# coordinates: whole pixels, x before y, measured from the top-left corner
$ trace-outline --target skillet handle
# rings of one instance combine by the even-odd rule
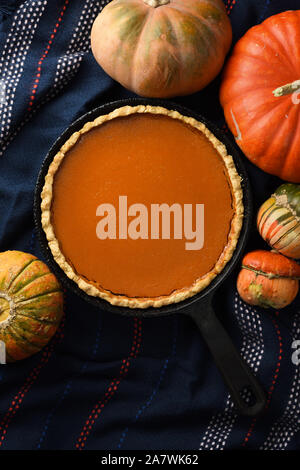
[[[201,332],[204,339],[225,382],[230,392],[233,401],[239,413],[246,416],[256,416],[262,412],[266,405],[266,396],[260,384],[250,369],[238,353],[233,344],[228,334],[216,316],[210,301],[207,301],[200,311],[196,309],[187,313],[193,318]],[[248,401],[244,398],[248,396]]]

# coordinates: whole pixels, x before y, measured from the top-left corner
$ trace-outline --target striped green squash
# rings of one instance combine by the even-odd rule
[[[275,192],[261,207],[258,213],[257,222],[257,226],[260,234],[265,241],[275,250],[289,257],[297,259],[300,259],[300,185],[294,184],[282,184]]]
[[[41,350],[49,341],[56,331],[63,314],[63,294],[59,283],[47,266],[33,255],[17,251],[7,251],[0,254],[0,334],[1,348],[5,344],[6,361],[11,362],[25,358]]]

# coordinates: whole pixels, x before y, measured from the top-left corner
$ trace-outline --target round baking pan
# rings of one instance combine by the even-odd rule
[[[216,316],[212,304],[213,298],[218,288],[235,267],[241,256],[246,244],[252,221],[252,200],[249,180],[238,148],[234,146],[224,133],[200,115],[179,105],[165,101],[138,98],[113,102],[99,107],[82,116],[68,127],[52,146],[43,163],[37,181],[34,202],[34,217],[39,240],[43,253],[51,269],[66,287],[90,303],[106,311],[116,314],[128,316],[155,317],[177,313],[188,315],[193,318],[200,331],[229,390],[238,412],[248,416],[256,416],[264,410],[266,401],[265,394],[253,373],[238,354],[228,334]],[[127,105],[131,106],[142,105],[161,106],[168,109],[176,110],[183,115],[192,117],[205,124],[210,131],[226,146],[228,152],[233,158],[238,172],[242,180],[244,211],[243,225],[236,248],[232,257],[220,274],[214,279],[208,287],[196,295],[176,304],[172,304],[158,308],[136,309],[114,306],[102,299],[91,296],[82,291],[73,281],[68,278],[55,261],[50,250],[41,222],[41,194],[49,167],[54,157],[61,147],[73,133],[80,130],[86,122],[92,121],[101,115],[107,114],[118,108]]]

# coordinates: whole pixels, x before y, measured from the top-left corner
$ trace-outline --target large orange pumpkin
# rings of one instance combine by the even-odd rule
[[[232,29],[222,0],[113,0],[102,11],[95,20],[91,35],[92,51],[97,61],[109,75],[127,88],[142,96],[151,97],[168,97],[193,93],[203,88],[217,76],[221,69],[232,41]]]
[[[221,103],[224,109],[225,117],[229,127],[235,137],[237,143],[246,155],[252,162],[263,170],[291,182],[300,183],[300,11],[288,11],[269,18],[261,24],[250,29],[236,45],[226,67],[220,95]]]
[[[6,360],[10,362],[25,358],[37,352],[47,344],[57,329],[63,313],[63,297],[60,285],[54,275],[50,272],[48,267],[34,256],[26,253],[15,251],[7,251],[0,254],[0,340],[6,351]]]

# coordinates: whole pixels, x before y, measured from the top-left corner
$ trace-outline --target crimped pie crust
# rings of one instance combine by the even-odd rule
[[[190,117],[184,116],[177,112],[156,106],[126,106],[119,108],[108,114],[100,116],[93,121],[85,124],[82,129],[75,133],[68,139],[55,156],[49,167],[42,192],[41,215],[42,226],[46,235],[50,249],[55,260],[68,277],[76,283],[81,290],[94,297],[100,297],[113,305],[134,308],[160,307],[168,304],[177,303],[195,295],[208,286],[216,276],[220,273],[231,258],[236,247],[242,225],[244,212],[241,179],[235,167],[232,156],[228,155],[226,148],[207,128],[204,124]],[[223,159],[231,184],[231,190],[235,212],[231,222],[231,227],[228,237],[228,242],[212,270],[194,282],[191,286],[175,290],[169,295],[151,298],[141,297],[127,297],[126,295],[116,294],[89,282],[77,273],[62,253],[51,222],[51,208],[53,193],[53,184],[55,175],[68,151],[76,144],[80,136],[88,132],[93,128],[99,126],[105,122],[116,118],[130,115],[137,113],[148,113],[167,116],[181,121],[201,131],[213,145]]]

